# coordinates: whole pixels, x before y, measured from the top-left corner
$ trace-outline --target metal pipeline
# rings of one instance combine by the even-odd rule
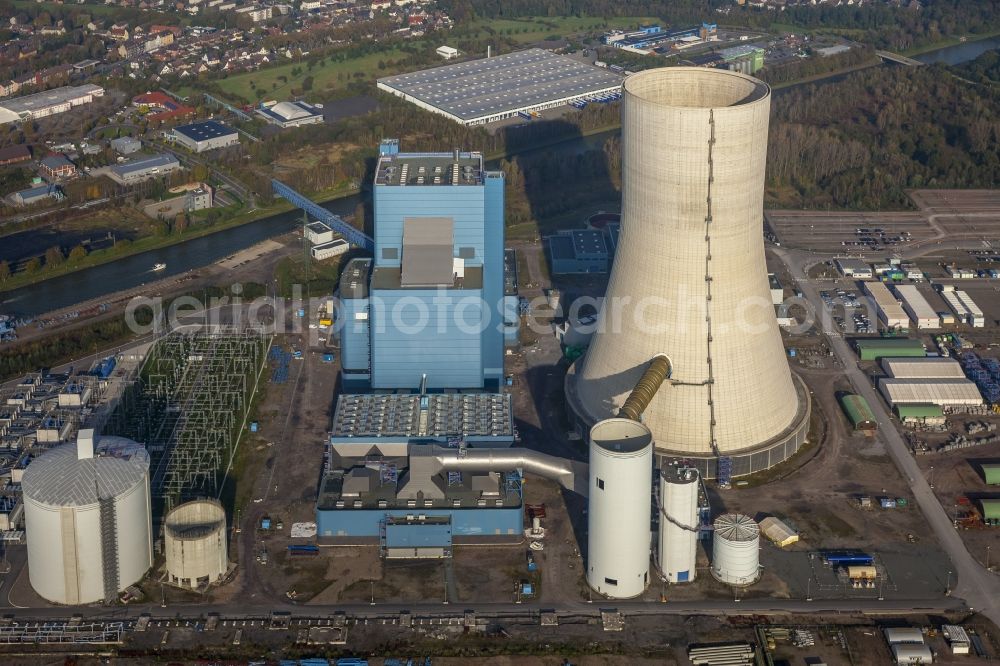
[[[619,417],[639,421],[641,416],[664,381],[670,376],[671,368],[670,362],[666,355],[660,354],[654,357],[619,411]]]
[[[434,457],[442,470],[477,472],[500,471],[519,469],[558,482],[563,488],[585,495],[587,488],[587,467],[585,463],[569,460],[523,448],[488,448],[466,449],[461,454],[458,450],[433,445],[429,454]]]

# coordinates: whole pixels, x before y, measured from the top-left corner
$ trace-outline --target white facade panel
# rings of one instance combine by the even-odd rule
[[[694,581],[696,574],[698,531],[698,475],[693,469],[684,474],[679,474],[673,470],[660,474],[660,505],[658,551],[658,566],[663,577],[670,583],[681,583]]]
[[[905,310],[918,329],[935,329],[941,327],[940,318],[936,311],[919,291],[915,285],[898,285],[894,288],[902,300]]]
[[[714,524],[712,574],[717,580],[730,585],[742,586],[756,582],[760,575],[759,552],[759,544],[760,530],[758,524],[749,517],[741,514],[725,514],[716,519]]]
[[[952,358],[934,357],[914,357],[892,358],[886,357],[881,360],[882,368],[889,376],[899,379],[952,379],[965,380],[965,375],[963,369],[958,361]]]
[[[882,282],[873,281],[863,283],[865,290],[875,303],[880,318],[887,327],[894,328],[907,328],[909,324],[909,318],[899,302],[893,296]]]
[[[879,389],[889,405],[906,404],[933,404],[942,406],[957,405],[983,405],[983,399],[974,382],[963,379],[906,379],[884,378],[879,380]]]
[[[616,418],[602,421],[593,427],[590,434],[590,464],[589,473],[587,582],[594,590],[611,598],[631,598],[641,595],[648,583],[651,537],[652,467],[653,440],[649,429],[639,422]]]

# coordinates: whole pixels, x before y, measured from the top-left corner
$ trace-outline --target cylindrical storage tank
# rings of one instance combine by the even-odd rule
[[[120,437],[101,437],[95,446],[93,431],[82,430],[76,444],[63,445],[44,453],[27,467],[22,478],[30,584],[37,593],[50,602],[71,605],[111,600],[127,587],[140,581],[152,564],[151,517],[148,454],[142,445]]]
[[[224,577],[228,568],[228,564],[225,510],[219,502],[212,500],[195,500],[177,506],[167,514],[164,525],[166,568],[171,583],[186,587],[197,588],[216,582]]]
[[[641,594],[648,583],[651,535],[652,467],[653,439],[649,429],[639,422],[626,419],[612,418],[597,423],[590,431],[589,471],[587,581],[594,590],[611,598],[631,598]]]
[[[714,525],[712,574],[719,581],[730,585],[743,586],[756,582],[760,575],[759,554],[760,527],[751,517],[741,514],[724,514],[715,520]]]
[[[658,545],[658,566],[663,577],[670,583],[682,583],[694,581],[696,574],[698,527],[698,473],[692,469],[679,469],[673,468],[660,473],[660,505]]]

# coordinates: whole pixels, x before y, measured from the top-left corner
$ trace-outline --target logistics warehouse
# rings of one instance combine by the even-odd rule
[[[401,97],[429,111],[443,115],[464,125],[477,125],[501,120],[518,115],[569,104],[574,101],[620,92],[622,77],[614,72],[598,68],[577,60],[536,48],[495,57],[471,61],[379,79],[376,86],[381,89]]]

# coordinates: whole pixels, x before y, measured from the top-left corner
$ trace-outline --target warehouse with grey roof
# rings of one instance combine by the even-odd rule
[[[575,59],[536,48],[484,59],[470,61],[379,79],[377,83],[378,88],[396,95],[429,111],[443,115],[465,125],[477,125],[564,105],[580,100],[620,92],[623,76],[609,70],[597,68]]]
[[[108,170],[108,176],[113,180],[124,185],[140,182],[153,178],[162,176],[181,168],[180,162],[174,155],[163,153],[112,166]]]

